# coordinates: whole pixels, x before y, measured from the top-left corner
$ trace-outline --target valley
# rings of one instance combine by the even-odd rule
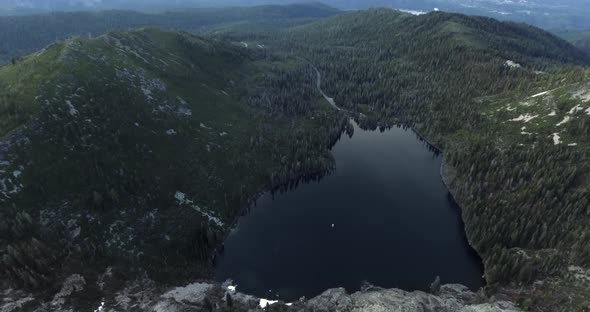
[[[196,291],[194,309],[247,311],[257,299],[216,285],[206,286],[213,276],[213,259],[234,223],[264,192],[291,192],[296,185],[338,175],[338,142],[343,134],[361,135],[369,129],[389,129],[395,126],[414,129],[443,151],[441,175],[461,210],[467,240],[483,260],[485,284],[476,295],[449,285],[431,295],[370,288],[350,296],[334,290],[328,293],[349,303],[381,296],[417,297],[447,305],[449,312],[473,304],[505,305],[505,310],[558,311],[584,311],[588,306],[590,255],[588,160],[590,148],[590,56],[554,35],[530,26],[437,11],[418,16],[388,9],[317,13],[317,5],[290,17],[277,7],[265,8],[284,15],[236,23],[215,20],[194,31],[199,35],[157,28],[111,31],[99,27],[93,35],[60,40],[35,53],[16,58],[0,68],[0,132],[3,137],[0,152],[0,281],[5,297],[31,309],[50,306],[58,299],[60,308],[104,304],[110,309],[126,310],[116,298],[124,295],[152,310],[160,303],[156,298],[139,303],[143,290],[181,309],[191,309],[179,295],[188,288],[166,297],[169,289],[201,280],[212,296]],[[57,296],[68,282],[80,284],[80,292],[62,303]],[[267,309],[283,311],[319,302],[322,296],[290,306],[275,304]],[[31,44],[15,50],[29,52],[40,47]],[[186,26],[154,25],[187,30]]]

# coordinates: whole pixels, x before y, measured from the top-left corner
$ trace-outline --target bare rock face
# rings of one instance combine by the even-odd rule
[[[419,291],[409,292],[397,289],[388,289],[372,288],[349,295],[342,288],[329,290],[305,303],[305,310],[323,312],[341,311],[360,312],[389,312],[393,311],[400,312],[468,312],[497,312],[520,311],[512,303],[504,302],[496,302],[486,303],[474,293],[468,290],[464,285],[443,285],[439,295],[434,295]]]
[[[437,295],[419,291],[409,292],[398,289],[385,289],[374,287],[369,287],[349,295],[344,288],[331,289],[314,298],[308,300],[304,299],[291,303],[287,303],[258,298],[237,292],[235,287],[229,281],[221,285],[204,282],[194,283],[181,287],[163,289],[155,286],[154,282],[148,279],[133,281],[113,293],[96,296],[97,288],[90,288],[82,276],[73,275],[66,279],[60,291],[49,301],[40,300],[31,295],[10,290],[3,293],[4,297],[0,302],[0,312],[9,312],[25,310],[30,311],[76,311],[82,306],[87,306],[88,310],[117,312],[130,311],[171,312],[223,311],[246,312],[264,311],[281,312],[304,312],[308,311],[319,312],[507,312],[520,311],[513,303],[497,301],[474,293],[462,285],[443,285]],[[100,302],[80,301],[79,293],[86,291],[101,299]],[[78,300],[71,299],[78,294]],[[100,279],[99,284],[104,283]]]

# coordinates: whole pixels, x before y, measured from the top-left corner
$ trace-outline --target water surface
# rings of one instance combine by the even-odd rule
[[[468,244],[460,214],[460,210],[450,196],[439,175],[442,158],[434,153],[409,130],[394,128],[385,132],[360,130],[356,125],[353,138],[344,136],[333,149],[337,167],[333,174],[316,183],[305,184],[287,193],[263,196],[249,214],[241,218],[238,227],[227,239],[224,254],[217,259],[215,278],[220,281],[231,278],[242,292],[266,298],[280,298],[287,301],[297,299],[302,296],[313,297],[330,288],[344,287],[349,291],[357,291],[364,281],[384,287],[395,287],[407,290],[426,290],[438,274],[443,283],[461,283],[475,290],[482,285],[483,266],[480,259]]]

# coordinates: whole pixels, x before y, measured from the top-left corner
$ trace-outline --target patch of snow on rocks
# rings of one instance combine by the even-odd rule
[[[100,305],[96,310],[95,308],[94,312],[100,312],[105,311],[105,302],[103,301],[102,300]]]
[[[590,90],[580,90],[573,94],[574,98],[580,99],[585,102],[590,101]]]
[[[579,104],[575,106],[567,113],[571,114],[575,114],[578,111],[583,110],[583,109]]]
[[[534,98],[542,96],[547,94],[551,91],[546,91],[530,96],[530,98]]]
[[[553,139],[554,145],[558,145],[562,143],[560,135],[558,133],[554,133],[553,135]]]
[[[259,304],[260,307],[264,309],[265,308],[268,306],[272,305],[279,302],[277,301],[270,300],[264,299],[260,299]]]
[[[571,120],[571,117],[569,116],[565,116],[563,120],[555,125],[558,126],[558,127],[565,124]]]
[[[507,60],[505,63],[505,65],[511,68],[520,68],[523,67],[519,64],[511,60]]]
[[[551,117],[552,116],[556,116],[557,115],[556,111],[552,111],[552,112],[547,115],[547,116]]]
[[[527,123],[534,119],[538,117],[538,115],[531,115],[527,113],[528,114],[522,115],[519,116],[519,117],[509,120],[510,121],[525,121],[523,122]]]
[[[517,109],[518,108],[512,108],[509,104],[506,108],[507,111],[513,111]]]

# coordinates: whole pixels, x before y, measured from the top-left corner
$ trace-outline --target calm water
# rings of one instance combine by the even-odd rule
[[[267,298],[279,297],[284,300],[294,300],[303,296],[312,297],[330,288],[343,287],[350,291],[357,291],[365,280],[382,287],[395,287],[407,290],[426,290],[438,274],[443,283],[461,283],[475,290],[482,285],[483,266],[480,259],[467,243],[460,215],[460,209],[450,197],[439,175],[441,157],[434,154],[412,132],[397,128],[383,132],[362,130],[355,126],[354,138],[343,137],[333,149],[337,167],[335,173],[317,183],[303,185],[292,191],[272,197],[268,195],[261,198],[249,214],[241,219],[238,227],[227,239],[224,253],[218,260],[216,267],[216,280],[223,281],[231,277],[238,286],[239,291]]]

